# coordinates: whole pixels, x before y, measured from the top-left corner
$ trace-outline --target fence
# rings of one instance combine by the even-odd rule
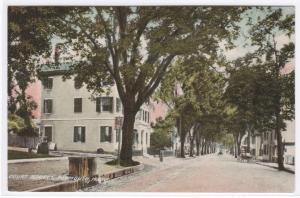
[[[147,151],[149,155],[155,155],[153,156],[161,154],[160,153],[161,150],[162,152],[164,157],[173,156],[175,156],[175,151],[169,150],[162,150],[150,148],[149,147]]]
[[[28,148],[36,148],[37,145],[40,141],[41,140],[40,137],[34,137],[20,136],[16,134],[8,134],[8,146],[14,146]]]

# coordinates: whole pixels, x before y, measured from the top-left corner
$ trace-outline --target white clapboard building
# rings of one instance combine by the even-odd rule
[[[116,85],[109,85],[104,89],[110,89],[110,92],[96,96],[87,90],[85,86],[78,88],[72,78],[64,81],[62,78],[63,72],[68,71],[70,64],[65,63],[53,68],[43,67],[42,72],[46,77],[42,84],[43,84],[41,96],[42,113],[41,114],[41,131],[43,135],[47,137],[48,141],[55,143],[58,150],[89,151],[94,152],[101,147],[104,151],[113,152],[117,151],[121,130],[118,130],[115,125],[117,118],[123,116],[122,104],[118,94]],[[142,153],[146,153],[149,146],[150,148],[150,135],[151,131],[149,113],[150,108],[148,104],[144,104],[136,116],[136,120],[134,128],[134,132],[133,149]]]

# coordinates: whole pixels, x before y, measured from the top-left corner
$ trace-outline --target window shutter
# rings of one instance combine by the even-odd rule
[[[104,142],[105,140],[105,127],[101,126],[100,129],[100,142]]]
[[[73,138],[74,136],[73,142],[77,142],[78,140],[78,127],[74,127],[74,133]]]
[[[52,89],[53,85],[53,78],[48,78],[49,88],[50,89]]]
[[[46,100],[44,100],[43,108],[43,112],[46,113]]]
[[[98,97],[96,99],[96,112],[101,112],[101,99],[102,98]]]
[[[49,105],[48,109],[48,113],[52,113],[52,106],[53,108],[52,100],[48,100],[48,105]]]
[[[85,127],[81,127],[81,142],[85,142]]]
[[[77,112],[77,105],[76,107],[77,104],[76,103],[77,101],[75,97],[74,100],[74,112]]]
[[[112,142],[112,127],[108,127],[109,129],[109,142]]]
[[[111,109],[111,113],[113,113],[114,109],[114,101],[112,96],[110,99],[111,103],[110,101]]]

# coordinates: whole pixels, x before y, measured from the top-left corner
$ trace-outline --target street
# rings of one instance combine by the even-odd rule
[[[179,158],[165,158],[163,164],[156,158],[144,162],[145,166],[145,170],[130,175],[115,179],[90,187],[83,189],[83,191],[114,192],[282,192],[294,192],[294,185],[295,175],[284,171],[279,171],[273,168],[267,167],[253,163],[244,163],[237,161],[234,157],[227,155],[220,156],[213,154],[194,158],[181,159]]]

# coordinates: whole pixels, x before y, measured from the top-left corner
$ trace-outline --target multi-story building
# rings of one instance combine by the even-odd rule
[[[250,138],[250,148],[251,154],[255,159],[272,162],[276,162],[277,160],[277,137],[275,131],[268,131],[260,134],[258,133],[253,134]],[[295,122],[294,120],[292,121],[286,121],[286,128],[282,133],[283,150],[284,158],[284,163],[293,165],[295,162]],[[247,135],[246,133],[242,146],[246,147],[247,145],[246,140],[247,142]]]
[[[95,151],[99,148],[105,149],[103,151],[113,152],[117,150],[122,132],[115,127],[116,117],[123,117],[122,104],[115,85],[103,85],[106,90],[111,90],[104,94],[98,95],[93,95],[85,86],[79,87],[72,78],[64,80],[62,78],[63,72],[68,71],[70,64],[61,64],[57,67],[53,68],[43,68],[42,72],[46,77],[43,83],[41,98],[41,106],[42,111],[41,116],[41,130],[44,136],[47,136],[48,140],[56,144],[57,149],[62,150]],[[145,153],[150,145],[150,135],[151,131],[149,113],[149,105],[144,104],[136,116],[136,120],[134,128],[134,138],[133,149],[141,151]]]
[[[286,164],[295,164],[295,120],[291,121],[287,121],[286,124],[286,131],[285,129],[282,133],[282,139],[284,147],[284,160]]]

